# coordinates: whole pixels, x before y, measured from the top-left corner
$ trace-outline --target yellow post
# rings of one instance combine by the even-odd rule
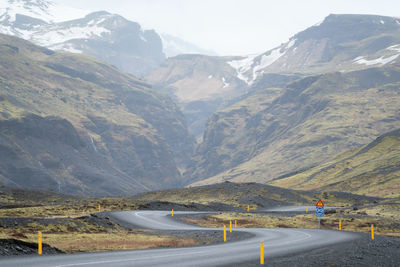
[[[224,242],[226,242],[226,227],[224,224]]]
[[[237,220],[235,220],[235,228],[237,228]]]
[[[342,224],[341,226],[341,220],[339,220],[339,230],[341,230],[342,226],[341,228]]]
[[[374,227],[375,226],[371,225],[371,239],[374,240]]]
[[[98,207],[98,211],[101,212],[101,206],[99,202]]]
[[[262,242],[260,246],[260,264],[263,265],[264,265],[264,242]]]
[[[174,216],[174,210],[172,209],[171,217],[172,216]]]
[[[248,213],[250,209],[249,205],[248,204],[247,211]]]
[[[308,205],[306,208],[306,213],[308,213]]]
[[[230,219],[230,233],[232,233],[232,221]]]
[[[42,255],[42,233],[40,232],[38,232],[38,254],[41,255]]]

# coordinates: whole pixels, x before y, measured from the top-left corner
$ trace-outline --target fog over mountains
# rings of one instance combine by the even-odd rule
[[[87,54],[112,64],[124,71],[134,74],[140,77],[157,67],[167,56],[173,56],[184,53],[202,53],[207,51],[176,37],[165,34],[161,39],[160,35],[153,30],[143,30],[138,23],[127,20],[121,16],[103,11],[97,12],[91,12],[68,7],[43,0],[26,1],[22,0],[1,0],[0,5],[0,33],[12,35],[28,40],[36,44],[53,50]]]
[[[155,30],[144,30],[138,23],[104,11],[89,12],[62,6],[43,0],[1,0],[0,5],[0,69],[0,160],[0,181],[5,184],[32,188],[39,180],[51,189],[77,194],[118,194],[194,184],[205,184],[225,181],[264,182],[321,164],[346,151],[365,145],[384,133],[400,128],[400,19],[374,15],[331,14],[321,22],[298,33],[277,47],[256,55],[230,56],[221,57],[168,34],[159,35]],[[95,182],[97,187],[89,188]]]

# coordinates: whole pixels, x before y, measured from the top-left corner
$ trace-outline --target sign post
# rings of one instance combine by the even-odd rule
[[[320,200],[319,200],[316,205],[316,215],[318,218],[318,229],[320,229],[320,220],[322,216],[323,218],[324,212],[324,205],[322,201]]]

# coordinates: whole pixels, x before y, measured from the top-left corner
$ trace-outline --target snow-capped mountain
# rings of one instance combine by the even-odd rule
[[[295,35],[287,42],[260,55],[251,55],[226,62],[237,71],[237,77],[251,86],[264,73],[286,73],[290,72],[317,73],[332,71],[349,71],[375,65],[379,66],[392,63],[399,59],[400,35],[400,19],[390,17],[370,15],[330,15],[321,22]]]
[[[160,37],[154,30],[143,30],[139,24],[128,20],[118,15],[102,11],[91,13],[87,11],[67,7],[43,0],[0,0],[0,33],[17,36],[54,50],[58,50],[76,53],[84,53],[113,64],[123,70],[141,77],[157,66],[165,58]]]
[[[16,16],[19,15],[30,16],[28,17],[39,19],[48,23],[58,22],[70,20],[80,18],[90,13],[90,11],[78,9],[55,3],[44,0],[0,0],[0,21],[4,23],[6,21],[12,25],[16,20]]]
[[[168,34],[160,34],[163,44],[163,50],[167,57],[172,57],[183,54],[198,54],[212,56],[217,56],[217,55],[214,51],[203,49],[197,46],[178,37]]]

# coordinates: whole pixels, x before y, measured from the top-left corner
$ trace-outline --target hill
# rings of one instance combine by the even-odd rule
[[[0,152],[1,156],[0,171],[0,182],[7,185],[41,189],[53,189],[64,193],[79,194],[100,194],[104,195],[139,192],[154,188],[163,188],[182,184],[181,177],[177,167],[184,165],[192,150],[193,142],[187,131],[183,115],[168,97],[152,91],[149,85],[131,75],[123,73],[113,66],[83,55],[59,53],[34,45],[21,39],[0,34]]]
[[[207,205],[211,207],[216,207],[223,204],[246,210],[249,204],[252,210],[274,207],[284,205],[314,205],[320,199],[324,199],[324,203],[331,206],[346,205],[344,206],[355,205],[363,205],[379,199],[377,198],[361,196],[346,193],[334,192],[304,191],[287,189],[263,184],[251,183],[235,183],[226,182],[222,183],[196,187],[148,192],[134,197],[133,200],[145,202],[156,201],[166,201],[174,203],[179,203],[188,205],[199,204]],[[227,206],[221,207],[215,210],[221,210]]]
[[[397,64],[344,73],[336,72],[302,78],[290,84],[285,88],[264,88],[226,109],[215,113],[208,122],[203,141],[196,149],[196,166],[186,174],[193,182],[198,181],[197,185],[220,182],[226,180],[240,182],[266,182],[274,178],[285,174],[314,166],[330,159],[342,152],[358,147],[369,142],[384,133],[400,127],[398,103],[400,103],[398,91],[400,80],[400,69]]]
[[[347,152],[342,154],[327,162],[311,169],[286,177],[279,178],[269,183],[276,186],[305,190],[312,190],[335,191],[348,192],[370,196],[387,197],[400,197],[400,129],[384,134],[369,144]]]

